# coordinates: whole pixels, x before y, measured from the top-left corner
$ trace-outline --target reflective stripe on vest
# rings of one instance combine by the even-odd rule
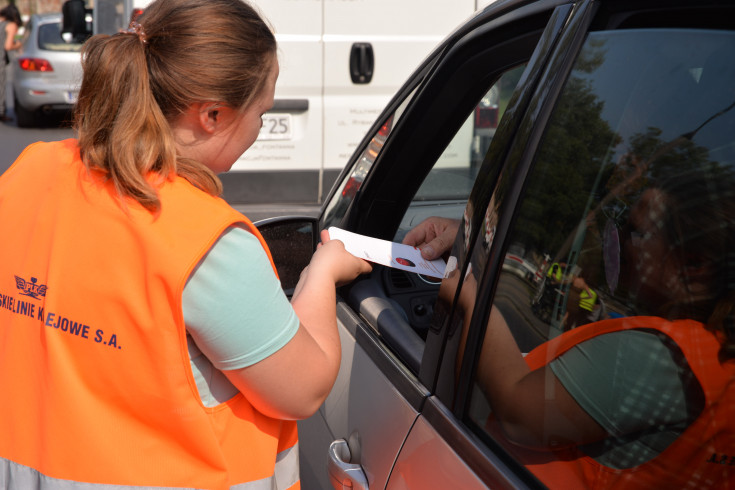
[[[582,488],[598,489],[609,488],[639,489],[668,488],[725,489],[735,488],[735,463],[735,439],[735,362],[719,363],[718,356],[720,345],[715,336],[700,323],[688,320],[668,321],[655,317],[628,317],[591,323],[569,331],[541,345],[524,357],[531,370],[539,369],[574,346],[598,335],[630,329],[656,330],[670,337],[682,351],[705,394],[705,408],[699,416],[669,447],[652,460],[630,469],[615,469],[604,466],[575,448],[552,451],[537,451],[522,449],[509,442],[503,445],[546,485],[553,489]],[[487,426],[499,438],[504,438],[493,420]]]
[[[54,488],[90,488],[88,483],[105,484],[102,488],[141,487],[231,489],[244,484],[298,486],[297,423],[273,419],[259,413],[241,393],[214,408],[203,407],[190,367],[181,302],[183,288],[193,269],[229,225],[243,226],[264,241],[251,222],[220,199],[210,196],[179,177],[156,185],[163,205],[155,216],[131,200],[122,207],[113,185],[97,172],[84,169],[75,140],[31,145],[0,178],[0,229],[6,233],[0,241],[0,385],[5,398],[0,405],[0,458],[36,472]]]
[[[127,487],[119,485],[81,483],[65,480],[55,479],[44,475],[32,468],[15,463],[6,459],[0,459],[0,482],[4,483],[9,489],[75,490],[81,486],[88,490],[122,490]],[[265,490],[298,488],[299,479],[298,468],[298,444],[278,455],[275,472],[275,476],[256,481],[243,483],[232,486],[230,490]],[[127,488],[138,490],[162,490],[178,488],[179,490],[184,487],[157,487],[131,486]]]

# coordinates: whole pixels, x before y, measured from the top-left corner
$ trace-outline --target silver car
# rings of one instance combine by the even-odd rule
[[[735,352],[721,352],[726,334],[716,312],[735,322],[735,89],[735,3],[731,0],[498,0],[453,32],[414,73],[369,130],[329,194],[317,218],[275,218],[257,223],[267,240],[284,286],[294,285],[321,229],[333,227],[397,243],[429,215],[456,220],[458,226],[444,280],[431,282],[416,273],[374,264],[372,273],[338,289],[337,316],[342,352],[340,371],[332,391],[317,413],[299,423],[301,482],[304,490],[352,489],[735,488]],[[710,390],[709,375],[691,374],[704,364],[723,380],[720,388]],[[566,264],[554,285],[548,277],[554,263]],[[485,99],[496,90],[497,114],[482,112],[496,104]],[[665,363],[672,367],[672,377],[657,371]],[[536,383],[523,385],[533,370]],[[514,265],[528,265],[520,277]],[[588,432],[585,420],[600,426]],[[540,279],[527,281],[525,270]]]
[[[33,15],[27,25],[22,41],[23,45],[16,58],[12,63],[14,104],[18,127],[29,127],[41,123],[44,117],[54,112],[69,110],[76,101],[82,74],[80,52],[84,39],[72,39],[65,41],[61,34],[62,17],[60,13]]]

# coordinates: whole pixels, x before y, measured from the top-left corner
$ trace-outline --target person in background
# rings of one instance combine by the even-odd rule
[[[221,199],[218,173],[226,172],[259,135],[262,115],[272,107],[278,67],[276,38],[252,6],[240,0],[155,0],[125,33],[93,36],[82,49],[83,78],[73,118],[77,139],[30,145],[0,180],[0,383],[5,398],[0,408],[0,480],[6,488],[178,488],[299,488],[297,420],[312,415],[326,398],[337,376],[341,353],[336,321],[336,286],[371,270],[369,264],[347,253],[342,244],[322,232],[322,241],[300,278],[291,301],[283,294],[267,245],[251,222]]]
[[[7,52],[21,48],[21,43],[15,39],[18,30],[22,25],[22,20],[19,12],[15,4],[11,4],[0,10],[0,33],[4,33],[3,42],[4,51],[0,71],[0,120],[5,122],[13,120],[6,114],[6,98],[7,66],[10,60]]]

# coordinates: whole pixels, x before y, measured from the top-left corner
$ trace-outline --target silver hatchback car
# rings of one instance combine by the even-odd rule
[[[82,74],[80,51],[83,43],[83,39],[71,39],[68,43],[61,35],[62,16],[60,13],[33,15],[27,25],[22,42],[22,47],[17,58],[12,62],[14,103],[18,127],[29,127],[43,122],[43,117],[52,113],[70,109],[76,101]]]

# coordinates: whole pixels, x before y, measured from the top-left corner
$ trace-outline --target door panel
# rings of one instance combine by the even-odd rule
[[[333,441],[347,440],[352,458],[348,462],[360,464],[371,488],[385,488],[397,460],[399,465],[391,485],[418,488],[479,488],[490,483],[507,482],[515,473],[506,469],[492,452],[471,441],[471,434],[453,417],[449,404],[430,397],[429,384],[436,382],[432,375],[419,381],[419,372],[436,373],[440,358],[423,353],[428,328],[440,328],[442,324],[422,325],[405,310],[431,310],[413,300],[436,297],[438,285],[410,289],[398,296],[381,268],[375,265],[373,274],[339,290],[346,300],[338,303],[338,320],[343,351],[340,374],[330,395],[315,417],[300,423],[302,467],[316,474],[314,481],[306,481],[307,470],[302,471],[304,488],[331,488],[326,469],[330,441],[322,435],[327,431]],[[385,125],[358,150],[371,156],[367,165],[362,157],[350,172],[344,174],[345,183],[331,198],[321,219],[348,230],[399,241],[405,228],[416,224],[416,215],[427,212],[460,218],[488,144],[503,125],[505,107],[510,107],[516,85],[529,77],[525,67],[552,16],[549,7],[532,6],[502,20],[488,15],[488,24],[504,28],[495,30],[479,22],[437,60],[428,78],[420,80],[407,96],[408,103],[399,118],[384,114]],[[363,291],[364,283],[374,286],[375,294]],[[486,165],[502,166],[502,157]],[[561,20],[549,30],[556,32],[561,28]],[[433,408],[428,417],[424,412],[428,404]],[[319,437],[306,437],[316,431]],[[442,472],[431,479],[434,470]]]
[[[388,483],[388,489],[447,488],[460,488],[466,490],[486,488],[483,483],[461,459],[447,442],[435,430],[424,417],[419,417],[402,449],[398,460]],[[442,462],[433,465],[426,462]]]
[[[323,40],[324,58],[324,169],[341,169],[352,154],[360,140],[395,92],[439,42],[475,11],[475,2],[471,0],[453,0],[451,9],[445,0],[396,1],[392,0],[325,1],[323,14],[324,24]],[[354,43],[369,43],[373,51],[374,67],[370,83],[354,84],[350,76],[350,54]],[[410,21],[416,17],[420,11],[420,22]]]
[[[338,325],[342,347],[342,356],[339,375],[330,395],[317,413],[309,419],[299,422],[301,438],[300,454],[302,470],[302,487],[306,490],[332,488],[327,473],[327,457],[330,443],[334,440],[345,439],[349,444],[352,457],[350,462],[360,464],[364,470],[371,488],[384,488],[398,452],[418,414],[418,409],[409,402],[409,398],[419,400],[426,396],[417,384],[408,391],[415,390],[415,396],[406,397],[396,387],[394,379],[407,374],[395,358],[379,347],[373,333],[344,303],[338,303]],[[382,362],[375,362],[376,355],[382,358]],[[324,438],[324,434],[331,434],[331,439]]]

